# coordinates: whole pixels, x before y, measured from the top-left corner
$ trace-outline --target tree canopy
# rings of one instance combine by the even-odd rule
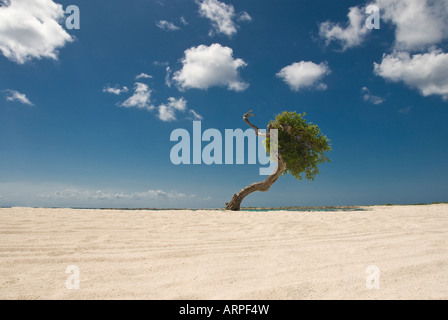
[[[313,181],[316,175],[320,173],[319,168],[320,164],[332,161],[327,157],[326,153],[331,151],[331,142],[321,131],[318,126],[305,120],[306,113],[300,114],[296,112],[286,112],[286,111],[276,116],[275,120],[271,121],[268,126],[268,131],[271,129],[278,129],[278,150],[286,164],[286,169],[282,174],[292,174],[297,180],[302,180],[303,176],[308,180]],[[268,133],[266,141],[266,149],[268,154],[270,154],[270,137]]]

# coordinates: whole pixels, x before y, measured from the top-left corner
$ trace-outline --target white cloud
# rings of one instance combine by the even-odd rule
[[[103,88],[103,92],[105,93],[109,93],[117,95],[121,95],[119,94],[124,93],[128,92],[128,88],[125,86],[124,86],[121,88],[117,86],[113,87],[107,86]]]
[[[116,105],[128,108],[137,108],[149,111],[157,110],[157,117],[164,122],[168,122],[177,120],[177,113],[188,113],[193,115],[195,119],[203,118],[192,110],[187,109],[187,101],[183,97],[179,98],[170,97],[167,102],[156,107],[151,102],[151,96],[152,92],[147,85],[139,82],[136,82],[134,86],[134,94],[125,101]],[[103,88],[103,92],[106,92],[118,95],[129,90],[126,87],[121,88],[117,87],[108,87]]]
[[[154,61],[154,65],[157,66],[161,67],[165,67],[166,74],[165,77],[165,84],[167,87],[171,87],[172,86],[172,82],[171,75],[172,71],[170,67],[168,62],[164,62]]]
[[[162,190],[151,190],[140,192],[133,192],[129,193],[123,192],[104,192],[100,190],[94,191],[86,190],[68,189],[66,190],[36,194],[38,198],[50,200],[76,199],[81,200],[119,200],[123,199],[138,200],[153,199],[151,200],[164,199],[177,200],[191,198],[195,198],[195,195],[187,195],[173,191],[169,192],[166,192]]]
[[[372,104],[377,105],[381,104],[385,102],[385,99],[381,97],[374,95],[373,95],[367,87],[363,87],[361,90],[361,92],[363,96],[363,100]]]
[[[6,94],[6,100],[12,102],[17,102],[28,105],[32,106],[33,104],[26,96],[26,95],[15,90],[9,89],[8,89],[4,91]]]
[[[182,17],[184,16],[180,17],[180,22],[184,25],[188,25],[188,23],[184,17]]]
[[[418,90],[424,96],[437,95],[441,96],[444,100],[448,100],[448,54],[440,51],[433,51],[428,53],[411,55],[407,52],[399,52],[388,55],[384,55],[381,64],[374,63],[374,73],[392,82],[403,82],[410,87]]]
[[[49,58],[53,59],[57,59],[58,55],[58,49],[62,48],[67,43],[72,41],[71,37],[59,23],[64,17],[64,12],[62,6],[51,0],[21,0],[5,1],[1,1],[0,12],[0,50],[6,58],[15,62],[21,64],[33,59]]]
[[[395,25],[395,37],[396,47],[401,50],[419,50],[427,48],[438,43],[443,40],[448,38],[448,2],[445,0],[375,0],[381,11],[381,17],[385,22],[389,22]]]
[[[448,17],[448,2],[445,0],[378,0],[371,2],[380,8],[380,12],[381,22],[390,23],[395,27],[395,42],[394,47],[400,51],[407,50],[423,50],[435,45],[448,38]],[[320,36],[326,40],[327,45],[333,42],[339,42],[344,50],[358,46],[363,42],[370,31],[365,26],[366,15],[364,7],[359,6],[350,8],[348,16],[349,21],[346,27],[330,22],[321,23],[319,32]]]
[[[244,11],[240,13],[238,17],[238,21],[249,22],[253,20],[251,16],[245,11]]]
[[[156,23],[157,27],[165,31],[176,31],[180,29],[180,28],[175,25],[171,22],[169,22],[165,20],[161,20],[157,22]]]
[[[28,182],[0,182],[0,193],[3,198],[0,201],[0,205],[9,206],[32,207],[73,207],[100,208],[108,207],[113,208],[130,208],[134,207],[147,208],[167,208],[180,207],[180,208],[201,206],[201,202],[206,196],[200,196],[190,193],[183,193],[179,190],[156,188],[151,188],[140,190],[127,190],[121,186],[98,186],[94,188],[87,188],[83,186],[79,186],[55,183],[42,182],[38,183]]]
[[[320,82],[323,77],[331,73],[331,71],[326,62],[318,64],[308,61],[302,61],[288,66],[284,68],[276,75],[289,85],[292,90],[297,91],[307,88],[312,89],[323,90],[327,90],[327,85],[321,82]]]
[[[192,198],[196,198],[196,196],[194,195],[187,195],[182,193],[174,192],[176,191],[166,192],[162,190],[147,190],[149,191],[131,193],[130,195],[133,199],[137,200],[148,199],[146,198],[153,199],[161,198],[164,199],[181,199]]]
[[[190,112],[192,116],[192,120],[203,120],[203,117],[199,114],[193,110],[189,110],[189,112]]]
[[[226,87],[230,90],[238,91],[242,91],[248,88],[248,84],[240,80],[238,69],[248,65],[241,59],[233,59],[233,49],[228,47],[224,47],[216,43],[209,46],[201,45],[197,47],[193,47],[185,51],[185,56],[182,60],[183,68],[175,73],[173,78],[181,89],[189,89],[193,88],[202,89],[207,89],[213,86],[222,86]]]
[[[168,122],[177,120],[176,112],[180,112],[184,113],[188,110],[188,113],[192,115],[192,117],[187,117],[187,119],[192,120],[201,120],[204,118],[193,110],[189,110],[187,107],[187,101],[183,98],[177,99],[170,97],[167,104],[163,104],[158,107],[158,118],[163,121]]]
[[[160,120],[167,122],[177,120],[176,115],[176,111],[185,112],[187,109],[187,102],[184,98],[176,99],[172,97],[170,97],[167,104],[163,104],[159,106],[159,111],[158,116]]]
[[[169,65],[169,63],[167,62],[154,61],[153,63],[155,66],[164,67]]]
[[[211,35],[216,34],[222,34],[226,35],[230,37],[237,33],[237,29],[238,27],[234,20],[236,18],[236,14],[233,5],[223,3],[217,0],[197,0],[199,7],[199,12],[201,16],[209,19],[212,23],[212,29],[209,34]],[[251,21],[252,19],[247,12],[241,12],[238,16],[239,21]]]
[[[134,86],[134,94],[125,101],[123,102],[118,105],[124,107],[129,108],[134,107],[138,108],[152,110],[154,107],[149,103],[151,103],[150,99],[152,91],[149,89],[148,85],[142,83],[136,82]]]
[[[209,19],[212,23],[213,28],[210,34],[217,33],[221,33],[226,35],[231,36],[237,32],[236,26],[233,20],[235,16],[235,11],[233,5],[228,5],[224,3],[220,2],[216,0],[202,0],[204,1],[198,2],[199,6],[199,12],[201,16]]]
[[[172,83],[171,76],[171,69],[168,65],[165,70],[166,70],[165,80],[165,84],[167,87],[171,87]]]
[[[409,106],[406,107],[399,110],[398,109],[398,113],[403,114],[409,114],[411,110],[411,107]]]
[[[144,73],[140,73],[142,74],[137,75],[135,79],[138,80],[143,78],[144,79],[152,78],[152,76]]]
[[[159,112],[158,116],[160,120],[167,122],[174,121],[177,119],[175,115],[175,110],[169,108],[167,105],[163,104],[160,106],[159,107]]]
[[[79,191],[74,189],[67,189],[65,190],[52,192],[46,193],[40,193],[36,196],[40,198],[53,199],[59,199],[76,198],[82,196],[84,192]]]
[[[184,98],[176,99],[172,97],[171,97],[167,99],[169,100],[168,106],[173,109],[179,111],[185,111],[187,108],[187,102]]]
[[[338,24],[333,23],[328,21],[320,24],[319,35],[326,40],[326,44],[328,45],[332,42],[340,42],[343,51],[347,49],[355,47],[359,45],[364,41],[365,37],[369,31],[365,26],[365,21],[366,17],[363,11],[358,7],[353,7],[349,9],[348,18],[348,22],[347,26],[343,27]]]

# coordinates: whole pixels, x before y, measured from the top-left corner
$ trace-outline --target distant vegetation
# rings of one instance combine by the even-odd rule
[[[426,205],[443,204],[448,204],[448,202],[434,202],[430,203],[425,203],[409,204],[384,204],[384,206],[418,206],[416,205],[421,206]]]

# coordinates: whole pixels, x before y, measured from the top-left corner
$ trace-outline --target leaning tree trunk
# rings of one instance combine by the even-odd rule
[[[278,163],[276,171],[266,179],[262,182],[254,183],[244,188],[238,193],[233,195],[232,200],[226,204],[226,210],[239,211],[240,209],[241,203],[245,197],[254,192],[258,191],[265,192],[269,191],[270,187],[275,183],[280,176],[286,169],[286,164],[281,155],[278,155]]]
[[[254,183],[244,188],[238,193],[233,195],[232,200],[226,204],[226,210],[239,211],[242,202],[245,197],[254,192],[258,191],[265,192],[269,191],[270,187],[276,182],[281,175],[286,169],[286,164],[279,151],[277,156],[278,160],[276,171],[263,181],[262,182]],[[244,120],[250,127],[254,129],[257,136],[263,135],[255,125],[251,124],[247,117],[253,116],[255,115],[251,114],[252,110],[242,116]],[[268,126],[268,135],[270,130]]]

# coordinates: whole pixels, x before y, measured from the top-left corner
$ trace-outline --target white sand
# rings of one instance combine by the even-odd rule
[[[426,206],[372,207],[363,212],[244,212],[240,213],[209,211],[124,211],[20,208],[0,209],[0,299],[268,299],[448,299],[448,204]],[[366,288],[366,267],[376,265],[380,270],[380,289],[371,291]],[[80,290],[66,289],[66,267],[76,265],[80,271]]]

